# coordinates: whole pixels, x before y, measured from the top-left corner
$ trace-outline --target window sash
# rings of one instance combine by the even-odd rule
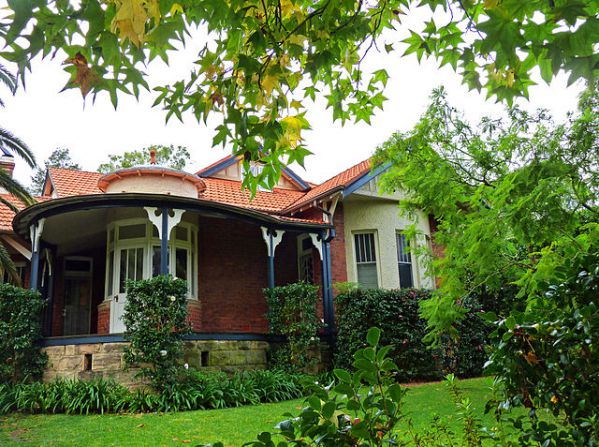
[[[413,273],[411,252],[409,250],[409,241],[404,234],[397,232],[396,237],[397,252],[400,288],[410,288],[414,286],[414,282]]]
[[[357,280],[360,285],[365,288],[378,288],[378,273],[374,233],[359,233],[354,235]]]

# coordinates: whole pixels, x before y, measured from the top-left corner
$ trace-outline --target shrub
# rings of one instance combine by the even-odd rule
[[[315,363],[314,353],[318,348],[319,344],[318,331],[322,326],[317,315],[316,305],[318,301],[318,286],[300,282],[284,286],[264,290],[268,306],[267,318],[271,334],[286,337],[286,343],[276,349],[272,356],[271,361],[275,368],[294,370],[303,369]]]
[[[420,302],[430,297],[430,292],[426,290],[408,289],[394,290],[374,289],[370,290],[348,288],[348,293],[337,295],[336,302],[338,325],[337,350],[335,356],[335,366],[343,368],[352,368],[352,354],[363,346],[363,341],[369,328],[376,326],[383,330],[383,344],[395,346],[389,355],[399,367],[397,379],[402,381],[418,379],[423,380],[432,380],[442,378],[448,370],[465,376],[480,375],[486,356],[484,347],[488,330],[480,315],[481,307],[473,300],[468,300],[469,311],[458,327],[460,337],[457,341],[446,339],[443,346],[432,348],[423,341],[427,333],[426,321],[420,317]]]
[[[501,381],[503,392],[495,403],[496,408],[505,409],[522,406],[529,410],[529,417],[521,438],[522,444],[532,439],[540,440],[548,445],[599,445],[599,264],[596,249],[586,254],[572,257],[571,268],[561,283],[549,282],[539,285],[547,302],[540,301],[526,313],[513,313],[510,317],[497,321],[497,331],[493,334],[495,342],[489,366],[490,371]],[[537,417],[538,409],[548,409],[559,420],[559,424],[549,423]]]
[[[140,376],[149,378],[154,389],[159,392],[174,387],[182,370],[183,343],[182,338],[189,330],[187,323],[187,287],[185,281],[169,276],[158,276],[145,280],[127,282],[127,301],[124,311],[123,320],[126,326],[125,339],[130,342],[125,351],[125,360],[127,365],[140,367]]]
[[[77,414],[125,412],[185,411],[190,410],[234,407],[293,399],[304,395],[305,376],[277,371],[250,371],[237,373],[230,376],[222,372],[204,373],[189,370],[180,375],[178,384],[168,385],[159,393],[149,389],[140,389],[131,391],[111,380],[100,379],[91,381],[67,380],[59,380],[49,383],[0,384],[0,414],[17,411],[28,413],[54,414],[58,413]]]
[[[0,284],[0,383],[10,382],[15,383],[39,376],[43,371],[47,358],[42,352],[38,343],[42,336],[41,322],[42,312],[45,302],[39,293],[21,288],[8,284]]]

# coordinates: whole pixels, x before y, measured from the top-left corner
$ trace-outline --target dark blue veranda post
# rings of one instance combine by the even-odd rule
[[[267,274],[268,288],[272,289],[275,287],[275,283],[274,260],[274,248],[273,231],[268,229],[268,236],[269,240],[268,247],[268,255]]]
[[[169,217],[169,209],[163,206],[161,210],[162,224],[161,252],[160,263],[160,271],[161,275],[168,275],[168,245],[169,233],[168,229],[169,227],[168,223]]]

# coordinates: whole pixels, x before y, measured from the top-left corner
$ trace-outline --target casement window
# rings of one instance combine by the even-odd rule
[[[378,288],[378,274],[375,241],[375,233],[370,232],[366,233],[359,233],[354,235],[355,255],[356,262],[357,280],[360,286],[364,288]]]
[[[396,236],[397,254],[399,273],[400,288],[410,288],[414,286],[413,273],[412,258],[409,249],[409,241],[404,234],[397,232]]]
[[[141,219],[129,219],[112,223],[109,227],[107,236],[106,289],[106,297],[125,292],[126,280],[135,280],[146,279],[160,274],[160,266],[161,244],[157,230],[154,225]],[[197,231],[196,227],[186,222],[181,222],[173,230],[170,235],[167,256],[170,274],[187,282],[190,297],[197,297]]]
[[[310,236],[306,235],[298,236],[298,279],[307,283],[313,284],[314,282],[313,250],[313,245]]]

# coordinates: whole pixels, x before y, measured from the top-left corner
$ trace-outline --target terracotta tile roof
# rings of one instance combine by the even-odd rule
[[[338,189],[342,189],[348,186],[360,177],[369,171],[371,167],[370,159],[367,159],[330,178],[326,181],[314,187],[295,202],[285,209],[285,211],[291,211],[311,202],[311,201],[333,192]]]
[[[15,213],[3,203],[0,203],[0,232],[13,232],[12,221],[15,215]],[[17,199],[13,196],[8,194],[0,194],[0,197],[16,206],[19,211],[25,208],[24,204]],[[37,201],[41,201],[50,200],[50,197],[33,197]]]
[[[199,195],[200,199],[208,200],[276,214],[305,195],[304,192],[278,188],[274,188],[272,192],[266,191],[257,191],[256,196],[250,201],[250,192],[241,188],[241,182],[237,181],[213,178],[203,178],[206,184],[206,190]]]
[[[83,171],[61,168],[49,167],[49,174],[58,197],[63,197],[79,195],[98,194],[102,193],[98,187],[98,181],[103,174],[96,172]]]

